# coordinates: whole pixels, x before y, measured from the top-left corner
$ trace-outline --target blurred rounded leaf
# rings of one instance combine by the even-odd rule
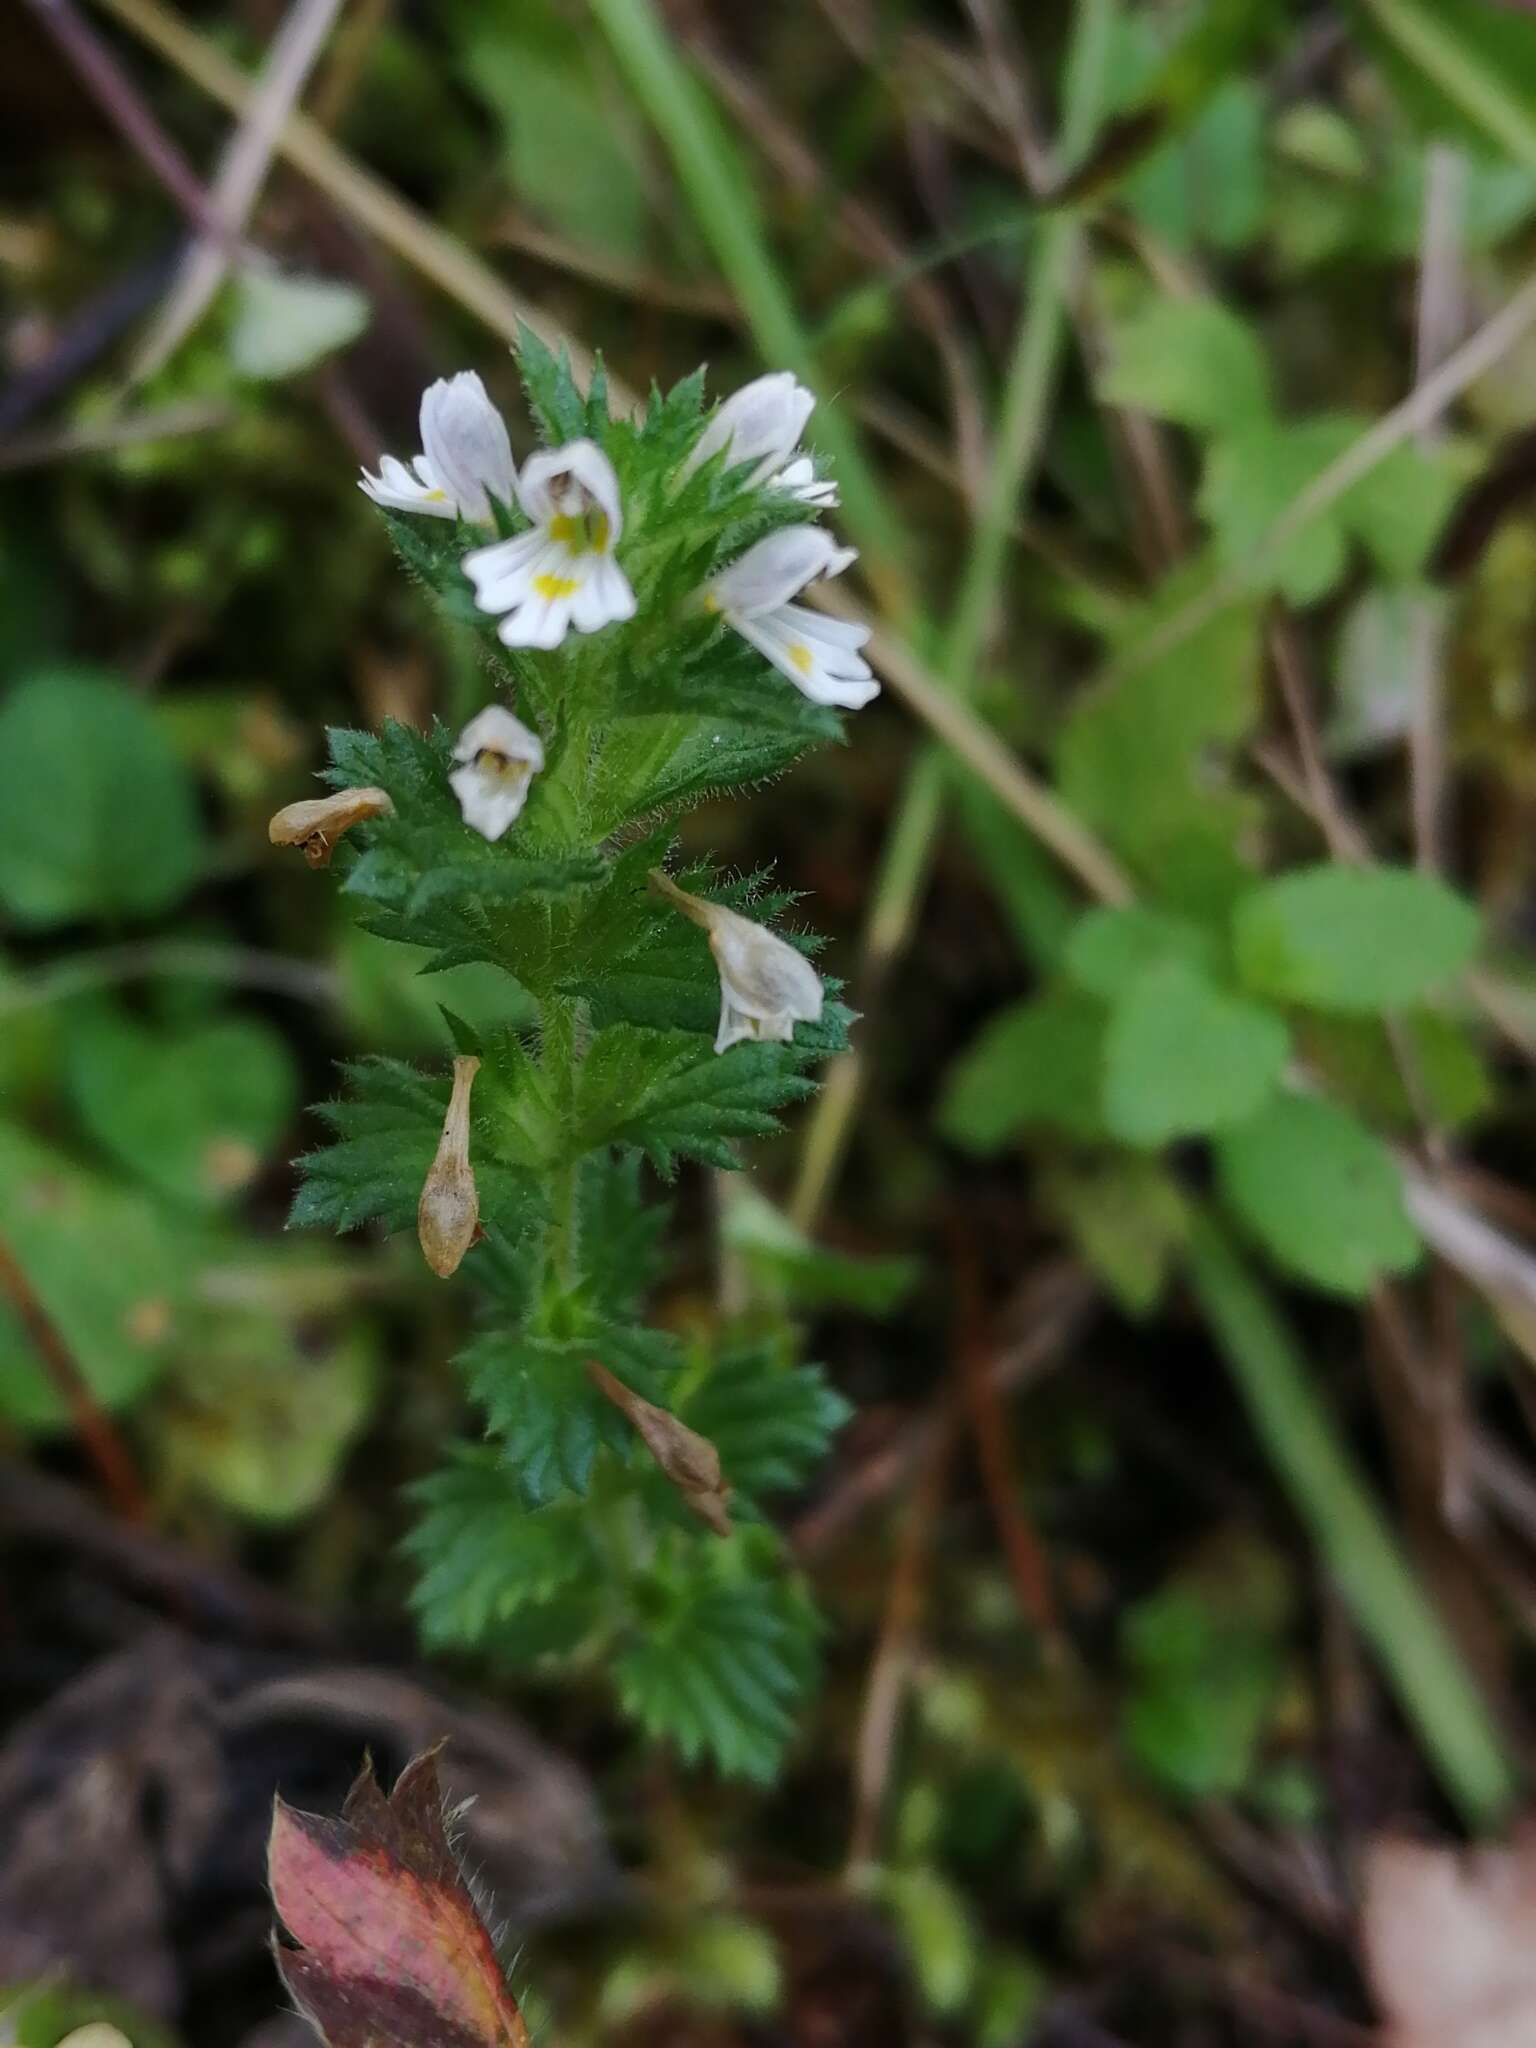
[[[1112,1133],[1136,1145],[1156,1146],[1174,1138],[1209,1133],[1241,1121],[1255,1110],[1278,1081],[1289,1048],[1285,1025],[1274,1012],[1223,991],[1183,961],[1171,958],[1140,974],[1113,1014],[1105,1041],[1104,1109]]]
[[[230,1017],[170,1033],[146,1029],[116,1010],[102,1005],[77,1016],[70,1031],[65,1068],[77,1111],[89,1132],[118,1162],[173,1200],[213,1206],[238,1194],[253,1178],[293,1110],[297,1085],[286,1046],[271,1028],[253,1019]]]
[[[229,343],[233,364],[243,375],[260,379],[281,379],[306,369],[356,339],[367,326],[371,311],[369,299],[358,288],[338,280],[278,273],[245,266],[236,280],[233,323]]]
[[[152,1385],[169,1361],[185,1294],[190,1248],[186,1236],[173,1230],[151,1201],[81,1170],[71,1161],[0,1124],[0,1213],[6,1245],[95,1399],[108,1410],[127,1407]],[[0,1293],[0,1414],[24,1428],[56,1428],[69,1421],[69,1408],[13,1306]]]
[[[0,902],[21,921],[41,927],[91,917],[148,916],[167,909],[191,887],[203,862],[203,839],[191,783],[150,709],[113,677],[79,668],[37,672],[18,685],[0,708]]]
[[[209,1317],[197,1345],[195,1366],[177,1379],[157,1417],[156,1443],[173,1479],[249,1520],[280,1524],[310,1511],[325,1498],[343,1456],[369,1417],[375,1381],[373,1358],[364,1333],[356,1327],[313,1349],[297,1340],[292,1323],[276,1313],[234,1310]]]
[[[1259,886],[1238,905],[1233,921],[1237,967],[1248,986],[1272,998],[1327,1010],[1376,1013],[1409,1005],[1452,978],[1469,963],[1479,940],[1479,919],[1475,908],[1432,875],[1403,868],[1346,866],[1328,863],[1297,870]]]
[[[1336,1294],[1362,1297],[1385,1274],[1407,1270],[1417,1262],[1422,1247],[1405,1209],[1401,1175],[1388,1149],[1342,1108],[1315,1096],[1280,1095],[1244,1125],[1218,1142],[1220,1184],[1224,1199],[1282,1268]]]

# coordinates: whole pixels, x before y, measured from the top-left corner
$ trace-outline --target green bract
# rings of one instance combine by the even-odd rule
[[[648,1732],[735,1773],[771,1775],[815,1667],[816,1618],[760,1508],[764,1496],[804,1483],[844,1412],[839,1398],[771,1341],[685,1346],[643,1321],[665,1217],[644,1184],[687,1160],[734,1168],[739,1141],[772,1135],[779,1111],[809,1091],[806,1065],[845,1046],[849,1014],[805,963],[814,942],[767,930],[792,903],[762,875],[728,879],[697,864],[659,893],[678,815],[704,796],[757,783],[842,731],[813,685],[855,702],[874,692],[852,631],[795,606],[801,582],[847,561],[813,522],[835,495],[796,447],[811,399],[789,378],[763,378],[706,420],[700,375],[628,418],[610,418],[601,376],[583,396],[564,364],[526,335],[519,356],[536,428],[548,444],[510,477],[504,432],[477,377],[434,386],[423,405],[421,456],[367,478],[402,558],[440,610],[482,636],[496,704],[463,730],[332,732],[330,784],[383,790],[393,809],[355,825],[335,847],[335,869],[367,932],[424,950],[424,974],[478,965],[504,971],[537,1009],[536,1026],[478,1030],[444,1010],[457,1053],[477,1058],[468,1143],[481,1235],[460,1270],[487,1298],[481,1329],[458,1362],[484,1440],[457,1448],[419,1489],[417,1608],[428,1640],[523,1664],[557,1655],[601,1656],[624,1708]],[[411,1228],[444,1130],[448,1073],[375,1058],[347,1068],[343,1098],[321,1108],[333,1137],[305,1160],[294,1222]],[[697,1446],[720,1453],[733,1527],[724,1539],[698,1521],[677,1472]],[[675,1420],[677,1455],[665,1457],[588,1370],[594,1364]]]

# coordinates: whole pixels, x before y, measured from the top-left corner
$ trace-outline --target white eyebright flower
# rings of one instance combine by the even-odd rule
[[[393,510],[489,524],[493,518],[491,499],[510,505],[516,490],[516,474],[507,429],[477,373],[468,371],[434,382],[423,395],[420,408],[421,452],[409,467],[391,455],[382,456],[377,477],[364,472],[359,485],[376,503]]]
[[[815,1022],[821,1017],[824,998],[821,982],[813,967],[794,947],[767,929],[723,905],[697,897],[679,887],[658,869],[650,872],[650,882],[686,916],[705,930],[720,978],[721,1012],[714,1048],[718,1055],[741,1040],[791,1042],[796,1021]]]
[[[455,744],[449,782],[459,800],[464,821],[489,841],[498,841],[524,809],[533,775],[544,767],[544,751],[540,738],[501,705],[489,706],[466,725]]]
[[[791,601],[811,582],[841,573],[856,557],[855,549],[841,547],[819,527],[795,526],[765,537],[713,579],[704,599],[812,701],[847,709],[859,708],[876,696],[880,687],[859,651],[869,636],[869,627],[829,617]]]
[[[607,455],[588,439],[530,456],[517,481],[518,500],[533,525],[531,531],[471,552],[462,563],[482,610],[503,616],[498,635],[508,647],[556,648],[570,629],[586,634],[635,615],[635,599],[630,584],[611,554],[624,526],[617,477]]]
[[[836,506],[839,501],[836,486],[830,479],[817,479],[811,459],[799,451],[800,438],[816,402],[814,394],[799,383],[791,372],[773,372],[758,378],[728,397],[712,416],[681,468],[685,479],[711,457],[724,450],[729,466],[750,462],[755,465],[748,480],[751,485],[769,483],[818,508]]]
[[[816,402],[814,395],[789,372],[775,372],[756,378],[722,402],[708,421],[682,467],[682,476],[689,476],[712,457],[724,451],[729,467],[754,462],[750,483],[762,483],[784,467],[796,453],[802,433]]]

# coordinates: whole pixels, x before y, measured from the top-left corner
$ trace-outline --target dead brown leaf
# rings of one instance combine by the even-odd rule
[[[410,2043],[412,2048],[528,2048],[528,2031],[508,1987],[490,1936],[448,1835],[435,1750],[413,1759],[387,1799],[366,1762],[338,1819],[305,1814],[276,1801],[269,1851],[269,1876],[276,1910],[298,1948],[279,1946],[275,1955],[285,1986],[331,2048],[378,2048],[385,2043]]]
[[[1389,2027],[1389,2048],[1530,2048],[1536,2041],[1536,1823],[1531,1823],[1506,1847],[1487,1847],[1465,1852],[1397,1838],[1379,1839],[1369,1851],[1364,1873],[1362,1933],[1370,1982]]]

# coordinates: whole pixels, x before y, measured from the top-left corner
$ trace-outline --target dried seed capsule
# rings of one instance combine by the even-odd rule
[[[469,1155],[471,1087],[481,1063],[477,1057],[463,1055],[454,1060],[452,1091],[437,1151],[425,1181],[418,1206],[418,1238],[428,1265],[443,1279],[452,1276],[475,1238],[479,1216],[478,1192]]]
[[[336,840],[352,825],[393,813],[393,802],[384,790],[374,787],[359,787],[339,791],[328,797],[291,803],[274,815],[269,824],[269,841],[275,845],[301,847],[311,867],[327,867]]]
[[[693,1512],[720,1536],[732,1533],[726,1505],[730,1495],[715,1446],[665,1410],[633,1392],[594,1359],[587,1364],[588,1375],[600,1392],[629,1419],[661,1470]]]

